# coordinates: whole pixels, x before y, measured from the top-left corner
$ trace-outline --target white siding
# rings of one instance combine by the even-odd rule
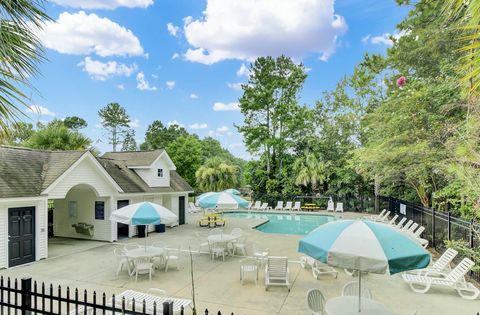
[[[65,198],[70,189],[80,184],[88,184],[94,188],[99,196],[107,197],[116,193],[116,192],[111,183],[106,179],[104,174],[100,172],[94,162],[89,158],[84,158],[81,162],[56,184],[52,190],[48,194],[49,199],[60,199]]]
[[[64,199],[55,199],[54,224],[54,236],[79,238],[106,241],[112,241],[112,225],[109,219],[111,211],[111,205],[110,198],[101,197],[97,197],[94,191],[90,188],[83,186],[78,186],[69,191]],[[72,225],[80,222],[94,225],[94,233],[93,237],[86,235],[77,233],[75,229]],[[99,220],[95,219],[95,201],[105,201],[105,216],[103,220]],[[76,217],[71,215],[69,211],[69,204],[70,200],[76,202],[77,208],[76,213]]]
[[[148,169],[135,169],[138,175],[146,182],[148,186],[153,187],[170,187],[170,171],[171,169],[168,164],[164,155],[150,168]],[[157,169],[163,169],[163,177],[158,177]]]
[[[26,200],[22,200],[4,201],[0,200],[0,268],[4,268],[8,267],[8,209],[18,207],[35,207],[35,245],[36,261],[48,257],[48,243],[47,220],[47,199],[38,199]]]

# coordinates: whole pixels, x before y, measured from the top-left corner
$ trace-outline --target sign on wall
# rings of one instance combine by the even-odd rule
[[[406,205],[404,204],[400,204],[400,214],[405,215],[406,215]]]

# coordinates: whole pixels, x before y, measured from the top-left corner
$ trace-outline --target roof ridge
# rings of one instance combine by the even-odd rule
[[[158,148],[160,149],[146,150],[138,150],[120,151],[108,151],[104,153],[104,155],[107,154],[111,153],[115,154],[120,153],[134,153],[149,152],[153,152],[165,150],[164,148]]]
[[[10,149],[15,150],[19,150],[37,152],[55,153],[64,152],[84,152],[89,151],[89,149],[79,150],[51,150],[32,148],[20,146],[4,145],[0,145],[0,148]]]

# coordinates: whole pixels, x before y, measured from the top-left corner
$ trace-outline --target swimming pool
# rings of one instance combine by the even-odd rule
[[[328,222],[335,220],[335,216],[325,215],[292,214],[269,213],[259,212],[225,212],[223,216],[228,217],[255,219],[263,219],[269,221],[256,227],[256,229],[265,233],[284,234],[305,235],[317,227]]]

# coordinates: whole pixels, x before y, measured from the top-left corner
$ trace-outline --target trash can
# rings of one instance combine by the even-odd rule
[[[146,226],[144,225],[138,225],[137,228],[137,236],[140,238],[144,238],[145,236],[145,230]]]
[[[165,224],[159,224],[155,226],[155,232],[160,233],[164,233],[165,231]]]

